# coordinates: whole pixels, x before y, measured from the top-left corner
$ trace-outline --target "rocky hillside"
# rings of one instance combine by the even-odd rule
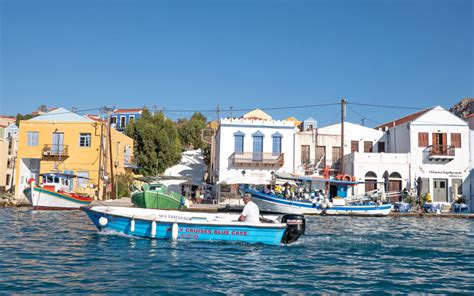
[[[474,113],[474,98],[465,98],[456,104],[452,106],[449,110],[453,113],[462,118],[463,118],[468,115]]]

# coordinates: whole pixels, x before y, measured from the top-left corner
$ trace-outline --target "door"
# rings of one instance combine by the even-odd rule
[[[52,153],[58,155],[58,154],[62,154],[64,150],[64,133],[60,132],[53,132],[52,146],[51,149]]]
[[[433,202],[448,202],[447,185],[447,179],[434,179]]]
[[[378,142],[378,152],[380,153],[385,152],[385,142]]]
[[[451,188],[452,200],[453,200],[459,196],[462,196],[463,193],[462,188],[462,179],[452,179],[452,190]]]
[[[401,200],[401,196],[400,191],[401,193],[402,187],[402,181],[400,180],[389,180],[388,192],[396,193],[400,193],[398,194],[395,194],[390,197],[390,199],[391,203],[400,202]]]
[[[432,147],[433,155],[447,155],[447,134],[445,133],[433,133],[432,136]]]
[[[263,137],[261,136],[254,136],[253,139],[253,155],[252,159],[255,161],[262,161],[263,159]]]

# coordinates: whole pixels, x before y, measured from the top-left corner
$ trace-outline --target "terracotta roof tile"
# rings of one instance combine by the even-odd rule
[[[137,113],[142,111],[144,109],[142,108],[133,108],[129,109],[118,109],[114,110],[114,113]]]
[[[431,110],[432,109],[425,109],[398,119],[391,121],[376,127],[376,129],[383,129],[386,127],[390,128],[391,127],[397,126],[405,123],[410,122],[416,119],[427,112]]]

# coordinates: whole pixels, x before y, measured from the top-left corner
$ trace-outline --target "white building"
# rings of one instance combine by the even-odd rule
[[[239,118],[228,118],[220,119],[218,128],[214,138],[215,147],[211,158],[212,182],[219,185],[219,192],[235,194],[237,188],[229,186],[233,184],[265,184],[270,182],[273,172],[292,172],[294,168],[295,151],[294,146],[294,137],[296,129],[294,122],[285,120],[274,120],[267,114],[257,109]]]
[[[398,192],[405,188],[412,188],[419,177],[422,182],[422,193],[430,192],[435,202],[451,203],[456,195],[471,196],[470,173],[474,160],[470,158],[474,151],[474,143],[467,123],[450,112],[439,106],[409,115],[380,126],[376,129],[346,122],[344,128],[344,144],[343,173],[355,176],[358,181],[364,182],[352,188],[352,193],[356,194],[386,186],[388,191]],[[341,125],[337,124],[317,129],[317,121],[310,118],[298,126],[294,121],[285,120],[281,121],[271,119],[268,115],[258,110],[247,114],[239,119],[222,119],[214,139],[215,143],[214,155],[212,163],[214,180],[217,184],[262,183],[270,181],[272,172],[285,172],[299,174],[314,174],[320,172],[326,165],[335,176],[340,171],[341,140]],[[393,196],[392,202],[398,201],[400,196]]]

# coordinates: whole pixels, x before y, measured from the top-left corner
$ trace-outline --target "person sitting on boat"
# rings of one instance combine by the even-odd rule
[[[244,194],[243,198],[245,205],[241,215],[240,216],[238,220],[244,222],[256,224],[260,222],[260,214],[258,206],[254,203],[252,202],[250,194]]]

